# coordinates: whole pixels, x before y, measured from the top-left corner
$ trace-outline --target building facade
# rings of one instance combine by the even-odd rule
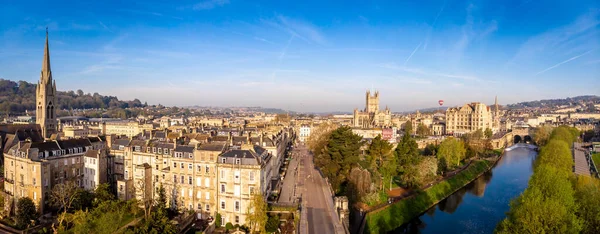
[[[21,142],[11,147],[5,155],[5,173],[4,188],[6,193],[5,204],[13,204],[21,197],[31,197],[39,211],[43,213],[48,203],[49,194],[54,186],[68,182],[72,182],[85,189],[93,190],[101,182],[106,180],[107,171],[103,171],[106,157],[102,157],[105,144],[100,137],[84,139],[73,139],[57,141],[35,142]],[[84,162],[90,158],[96,158],[94,164]],[[86,168],[95,170],[97,172],[86,174]],[[9,210],[14,206],[6,205],[4,209]],[[88,186],[85,186],[85,181],[88,181]],[[92,182],[96,186],[89,186]]]
[[[271,160],[271,155],[260,146],[252,145],[244,145],[239,149],[234,149],[226,152],[219,156],[218,161],[218,211],[221,215],[221,223],[224,224],[230,222],[235,225],[237,224],[242,225],[246,223],[246,214],[251,203],[253,194],[258,193],[263,195],[268,194],[270,177],[269,160]]]
[[[306,124],[302,124],[299,129],[299,138],[300,142],[306,142],[310,136],[311,132],[311,128],[310,125]]]
[[[461,107],[456,107],[448,108],[446,112],[446,124],[445,128],[446,134],[458,136],[476,131],[480,128],[483,132],[488,128],[494,132],[498,132],[499,122],[497,99],[496,100],[495,110],[482,103],[476,102],[466,104]]]
[[[376,91],[373,97],[370,92],[371,91],[366,91],[366,106],[364,110],[360,111],[357,109],[354,110],[353,119],[353,126],[356,127],[368,128],[379,127],[387,127],[391,126],[391,111],[386,106],[386,109],[382,111],[379,108],[379,93],[380,92]]]

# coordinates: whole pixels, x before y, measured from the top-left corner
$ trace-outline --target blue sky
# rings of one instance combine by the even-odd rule
[[[492,103],[496,94],[501,104],[546,98],[557,98],[588,94],[600,95],[600,3],[596,1],[535,1],[531,0],[459,1],[444,0],[434,1],[247,1],[225,0],[190,1],[103,1],[62,3],[55,1],[4,1],[0,10],[0,78],[36,82],[39,78],[46,25],[49,29],[52,69],[59,90],[81,90],[116,96],[122,99],[138,98],[152,104],[176,105],[255,106],[275,107],[300,111],[351,111],[355,108],[364,108],[364,92],[368,89],[380,90],[382,109],[386,104],[395,112],[436,106],[439,99],[444,99],[447,107],[474,101]]]

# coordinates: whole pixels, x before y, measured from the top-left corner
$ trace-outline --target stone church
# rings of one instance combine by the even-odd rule
[[[357,109],[354,110],[353,119],[353,126],[363,128],[386,127],[391,126],[391,112],[387,106],[382,112],[379,108],[379,93],[377,90],[372,96],[370,91],[366,91],[366,106],[364,110],[360,111]]]

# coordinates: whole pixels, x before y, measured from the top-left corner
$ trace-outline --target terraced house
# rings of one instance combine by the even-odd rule
[[[55,185],[71,181],[83,188],[93,190],[98,184],[107,182],[110,173],[107,167],[108,162],[104,140],[100,137],[92,137],[90,138],[48,141],[44,142],[20,142],[9,149],[5,155],[4,186],[6,194],[5,204],[12,204],[4,207],[8,210],[12,209],[15,201],[22,197],[31,197],[39,211],[43,213],[48,204],[49,193]]]

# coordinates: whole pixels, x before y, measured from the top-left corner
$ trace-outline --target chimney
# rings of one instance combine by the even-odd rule
[[[262,146],[264,146],[263,139],[264,135],[263,134],[259,134],[259,144]]]

